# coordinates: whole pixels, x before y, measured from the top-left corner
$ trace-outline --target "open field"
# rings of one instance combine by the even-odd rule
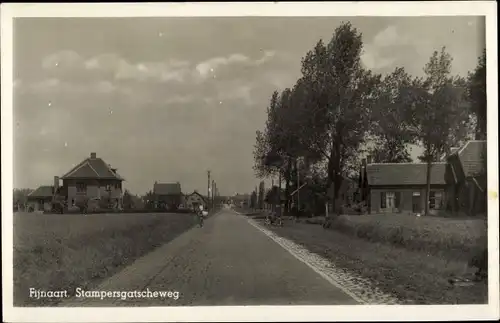
[[[135,260],[174,238],[194,225],[196,220],[189,214],[114,214],[71,215],[14,213],[14,306],[35,306],[52,305],[49,299],[29,299],[29,287],[44,290],[67,290],[71,295],[76,287],[88,288],[97,285],[103,278],[110,277]]]
[[[447,282],[450,277],[463,275],[471,270],[467,265],[473,252],[482,248],[482,237],[485,233],[481,226],[482,220],[457,221],[448,219],[428,218],[395,218],[391,216],[384,220],[382,216],[343,216],[331,225],[333,230],[325,230],[322,226],[286,221],[283,228],[272,226],[268,227],[279,235],[302,245],[311,251],[329,259],[337,266],[369,279],[380,289],[397,297],[405,304],[481,304],[487,302],[487,282],[482,282],[470,287],[454,287]],[[322,223],[319,219],[308,219],[309,222]],[[460,243],[464,244],[464,251],[460,254]],[[415,221],[420,221],[417,225]]]

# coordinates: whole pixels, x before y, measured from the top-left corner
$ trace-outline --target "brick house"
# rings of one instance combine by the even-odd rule
[[[375,163],[366,165],[366,177],[368,185],[368,208],[370,213],[423,213],[425,209],[426,181],[427,167],[427,163]],[[447,186],[445,180],[446,163],[442,162],[432,164],[431,170],[430,193],[430,210],[439,210],[444,208],[445,198],[445,194]]]
[[[429,208],[431,213],[441,210],[464,212],[470,215],[485,212],[487,204],[486,197],[486,174],[483,170],[486,153],[486,141],[469,141],[463,146],[453,148],[450,154],[440,162],[433,163],[431,169],[431,190],[429,200]],[[424,213],[425,206],[427,163],[371,163],[370,156],[363,160],[360,175],[361,188],[360,192],[362,197],[367,203],[370,213]]]
[[[67,204],[69,206],[87,203],[89,209],[98,208],[98,207],[105,208],[121,209],[123,196],[122,183],[125,179],[119,175],[116,168],[113,168],[102,159],[97,157],[96,153],[92,152],[89,157],[85,159],[61,177],[63,184],[60,194],[66,198]],[[55,185],[60,185],[56,176]]]
[[[162,183],[154,182],[153,192],[155,204],[155,208],[166,209],[177,209],[181,205],[182,201],[182,195],[181,186],[179,182],[175,183]]]

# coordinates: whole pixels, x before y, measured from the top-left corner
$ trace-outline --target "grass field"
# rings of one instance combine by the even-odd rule
[[[305,223],[323,224],[323,219],[304,219],[302,223],[285,222],[284,227],[269,227],[280,235],[302,245],[311,251],[329,259],[337,266],[367,278],[384,291],[392,294],[407,304],[484,304],[487,300],[487,283],[482,282],[470,287],[454,287],[447,282],[450,277],[463,275],[469,271],[468,262],[473,254],[485,247],[486,239],[486,228],[483,220],[460,220],[437,218],[381,216],[343,216],[332,223],[331,229],[326,230],[320,225],[310,225]]]
[[[425,252],[435,255],[460,260],[468,260],[486,248],[487,240],[487,232],[486,221],[479,219],[459,219],[432,217],[421,217],[402,215],[359,215],[349,216],[332,217],[331,229],[372,242],[388,243],[398,247],[402,247],[409,250]],[[314,218],[305,220],[306,223],[315,224],[320,224],[324,223],[324,218]]]
[[[71,215],[14,213],[14,306],[34,306],[55,305],[48,299],[29,299],[29,287],[44,290],[68,290],[71,295],[76,287],[88,288],[96,285],[105,278],[111,276],[140,257],[174,238],[194,225],[194,218],[188,214],[119,214]]]

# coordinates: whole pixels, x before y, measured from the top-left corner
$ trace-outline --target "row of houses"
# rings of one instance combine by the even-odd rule
[[[184,194],[182,191],[180,182],[172,183],[161,183],[155,182],[153,188],[152,195],[153,201],[149,201],[154,204],[154,208],[165,209],[170,209],[185,208],[193,210],[197,208],[201,205],[205,208],[207,207],[207,198],[196,191],[189,194]]]
[[[53,185],[40,186],[27,196],[27,206],[30,211],[48,211],[53,210],[55,206],[60,205],[67,207],[72,207],[84,205],[89,209],[123,209],[123,183],[125,179],[109,164],[92,152],[89,157],[85,159],[62,176],[54,176]],[[182,193],[180,183],[159,183],[155,182],[153,186],[152,202],[155,208],[175,208],[184,207],[192,209],[201,205],[206,206],[206,198],[196,191],[186,195]]]
[[[427,182],[427,163],[373,163],[370,156],[362,160],[357,178],[344,178],[340,187],[337,202],[344,206],[351,206],[361,203],[366,206],[366,211],[371,214],[423,214],[425,209]],[[456,214],[460,213],[469,215],[486,214],[487,198],[486,191],[487,177],[485,167],[487,145],[486,141],[473,140],[466,143],[461,147],[452,148],[450,154],[441,161],[432,163],[430,175],[430,194],[428,202],[430,212],[436,214],[442,211]],[[333,184],[328,193],[329,197],[333,196]],[[286,197],[282,197],[282,203],[286,203]]]

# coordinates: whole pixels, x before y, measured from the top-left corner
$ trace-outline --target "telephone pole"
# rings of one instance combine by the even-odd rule
[[[212,209],[214,208],[215,194],[215,182],[216,181],[212,180],[212,190],[211,203]]]
[[[211,172],[209,169],[207,172],[208,178],[207,195],[207,209],[210,209],[210,200],[211,196],[210,181]]]

